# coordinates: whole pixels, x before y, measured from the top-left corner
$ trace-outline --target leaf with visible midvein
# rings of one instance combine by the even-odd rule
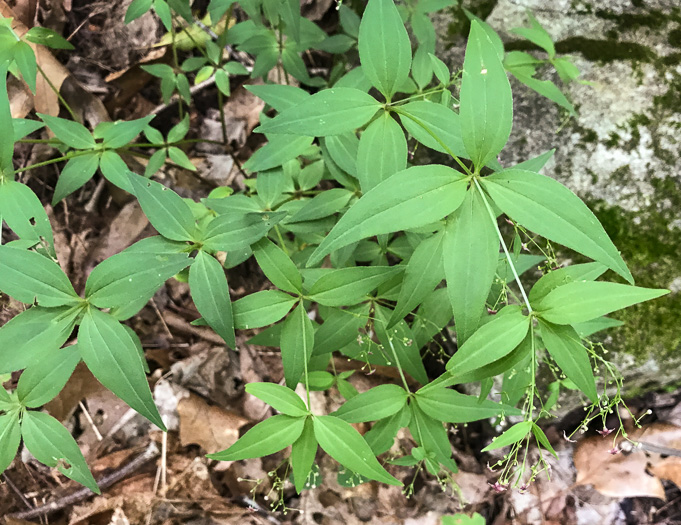
[[[313,352],[313,356],[332,352],[339,349],[356,340],[359,334],[359,330],[367,324],[370,305],[369,303],[365,303],[343,310],[335,308],[330,309],[330,312],[323,315],[324,323],[316,328]]]
[[[48,307],[79,304],[82,300],[76,293],[67,277],[57,263],[37,253],[6,245],[0,245],[0,291],[5,293],[24,303],[31,304],[35,301],[41,306]]]
[[[598,400],[598,396],[592,366],[586,348],[581,344],[581,339],[573,327],[557,325],[540,321],[541,335],[547,350],[553,359],[567,377],[595,404]]]
[[[55,467],[64,475],[82,484],[99,495],[99,489],[76,442],[66,428],[54,418],[45,413],[34,411],[28,411],[24,413],[21,425],[21,432],[26,447],[37,460],[50,467]]]
[[[336,135],[354,130],[364,125],[381,108],[381,104],[371,96],[357,89],[351,88],[333,88],[320,91],[299,104],[283,111],[276,117],[261,125],[253,131],[264,133],[301,135],[320,137]]]
[[[480,327],[457,351],[445,367],[454,375],[460,375],[498,360],[510,352],[523,341],[529,329],[530,323],[530,317],[525,317],[519,309],[505,315],[497,314],[494,319]]]
[[[507,142],[511,130],[513,117],[513,103],[511,89],[505,69],[494,45],[479,22],[473,19],[466,49],[460,95],[460,118],[463,142],[471,160],[477,169],[482,168],[500,152]]]
[[[245,388],[246,392],[256,397],[269,405],[276,410],[284,414],[295,417],[307,416],[310,412],[301,398],[291,389],[275,383],[251,383],[247,384]]]
[[[437,221],[456,210],[460,205],[465,195],[467,183],[464,175],[448,167],[439,165],[429,165],[409,168],[393,175],[369,191],[350,208],[315,251],[309,259],[308,266],[316,264],[326,255],[335,250],[371,236],[420,227]]]
[[[219,216],[212,220],[206,229],[203,241],[204,247],[212,251],[235,251],[245,248],[258,241],[266,235],[272,227],[282,220],[286,214],[285,212],[270,212],[266,213],[229,213]]]
[[[89,308],[82,320],[78,335],[78,347],[84,361],[92,373],[102,384],[139,413],[165,431],[165,428],[152,397],[145,373],[142,359],[130,332],[109,314],[104,313],[95,308]]]
[[[388,326],[389,328],[401,320],[410,312],[424,301],[427,296],[431,293],[444,277],[443,256],[443,247],[444,231],[440,231],[431,237],[424,240],[417,246],[407,264],[404,277],[395,309],[392,314]]]
[[[305,372],[308,361],[309,362],[314,344],[314,328],[304,307],[300,303],[297,308],[287,317],[282,326],[280,347],[285,379],[288,387],[294,389]]]
[[[169,239],[179,241],[187,241],[194,240],[196,228],[194,217],[188,205],[173,191],[159,183],[131,173],[129,177],[131,185],[143,211],[153,226],[160,234]]]
[[[467,194],[461,206],[449,219],[446,227],[443,248],[444,271],[447,282],[447,288],[452,306],[459,345],[465,342],[477,328],[484,312],[485,303],[490,291],[498,264],[499,254],[499,240],[496,228],[477,189],[473,187]]]
[[[366,76],[379,91],[388,99],[403,86],[408,77],[411,65],[411,46],[408,34],[393,0],[369,0],[360,23],[358,39],[358,47],[362,68]]]
[[[499,436],[493,439],[492,443],[483,449],[482,452],[486,452],[512,445],[525,439],[531,430],[533,425],[533,421],[522,421],[512,426]]]
[[[60,349],[55,349],[45,354],[40,361],[30,366],[21,374],[17,387],[18,398],[24,406],[33,408],[42,406],[52,400],[64,387],[81,359],[76,344]]]
[[[234,461],[266,456],[277,452],[287,447],[297,440],[303,431],[306,419],[305,417],[295,417],[281,414],[270,417],[259,423],[248,431],[233,445],[227,449],[219,452],[207,455],[208,458],[221,461]]]
[[[319,278],[310,289],[309,298],[317,303],[327,306],[342,306],[353,305],[363,301],[370,292],[402,270],[400,267],[374,266],[364,266],[362,267],[355,267],[335,269]]]
[[[406,130],[418,141],[427,147],[446,154],[467,158],[468,154],[463,142],[459,115],[449,108],[440,104],[426,100],[410,102],[394,109],[400,115],[400,119]]]
[[[234,330],[234,322],[228,284],[224,269],[216,259],[200,250],[190,268],[188,280],[194,304],[201,315],[215,332],[220,335],[229,347],[235,350],[236,344]]]
[[[52,228],[46,212],[40,201],[33,191],[27,185],[14,181],[5,180],[0,186],[0,210],[2,210],[2,218],[9,227],[23,240],[31,239],[37,244],[46,243],[50,254],[54,256],[54,242]]]
[[[294,294],[298,294],[302,293],[302,278],[296,266],[290,258],[282,249],[267,238],[263,238],[253,246],[253,251],[257,262],[265,275],[274,285],[283,290]]]
[[[607,267],[600,263],[596,262],[586,263],[572,265],[552,271],[542,276],[534,285],[530,291],[528,297],[532,305],[536,305],[551,291],[559,287],[574,281],[594,281],[607,271]]]
[[[633,284],[633,278],[621,256],[596,217],[581,199],[560,183],[546,176],[525,170],[509,169],[481,179],[484,188],[503,212],[523,226],[548,239],[559,243],[604,264]]]
[[[444,428],[441,421],[434,419],[423,412],[418,403],[411,403],[410,406],[412,414],[412,419],[409,425],[410,431],[414,440],[428,452],[433,453],[438,461],[444,466],[454,472],[458,471],[457,465],[452,457],[452,449],[447,432]]]
[[[360,137],[357,155],[357,176],[363,191],[366,192],[395,173],[405,169],[407,165],[408,150],[406,138],[402,129],[389,112],[382,112],[366,129]]]
[[[616,283],[596,281],[578,281],[566,284],[551,291],[536,305],[536,312],[544,320],[558,324],[574,324],[584,322],[632,305],[657,298],[670,293],[666,290],[645,288]]]
[[[408,398],[408,393],[402,387],[392,384],[383,384],[357,395],[345,403],[335,412],[332,415],[350,423],[355,423],[379,420],[391,416],[401,410],[405,405]]]
[[[311,418],[306,418],[304,429],[300,436],[292,445],[290,460],[296,492],[300,493],[305,487],[306,482],[312,468],[318,447],[314,432],[313,422]]]
[[[515,408],[488,400],[479,400],[477,396],[465,395],[448,388],[434,388],[416,394],[417,404],[427,415],[437,420],[450,423],[465,423],[498,416],[503,413],[507,415],[522,415],[521,411]]]
[[[410,375],[421,384],[428,384],[428,378],[420,352],[420,348],[415,342],[415,336],[409,326],[403,319],[389,329],[386,328],[390,313],[389,309],[376,305],[375,310],[375,320],[374,327],[377,336],[384,349],[385,354],[387,354],[389,361],[397,360],[402,369]]]
[[[124,251],[105,260],[92,271],[86,283],[85,294],[88,300],[94,305],[100,308],[111,308],[125,306],[134,301],[152,297],[155,292],[169,279],[188,266],[192,261],[187,254],[145,253],[130,251]]]
[[[315,437],[323,450],[344,467],[364,476],[387,484],[401,486],[401,482],[393,477],[380,465],[369,446],[356,429],[346,422],[333,416],[315,416],[313,420]]]
[[[44,355],[61,347],[71,334],[79,313],[79,309],[70,307],[48,308],[35,306],[22,312],[3,325],[0,329],[0,374],[15,372],[40,362]]]
[[[99,166],[100,160],[99,154],[94,152],[87,155],[78,156],[70,159],[66,164],[59,175],[52,200],[52,206],[56,206],[58,202],[66,197],[80,188],[93,177]]]
[[[7,414],[0,416],[0,473],[4,471],[12,462],[18,450],[21,439],[21,434],[19,422],[19,414],[16,412],[10,415]]]
[[[263,290],[246,296],[234,302],[233,306],[234,322],[236,328],[243,329],[251,329],[269,325],[279,320],[287,314],[293,305],[298,299],[278,290]]]

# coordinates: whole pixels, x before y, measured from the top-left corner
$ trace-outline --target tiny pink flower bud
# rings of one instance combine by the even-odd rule
[[[613,448],[609,450],[609,452],[611,455],[615,455],[619,453],[620,451],[620,449],[616,447]]]
[[[507,490],[507,486],[502,484],[497,481],[493,484],[489,483],[487,484],[497,493],[502,493],[506,491]]]
[[[608,434],[612,433],[613,429],[610,429],[604,426],[602,430],[598,430],[597,432],[602,436],[604,437],[610,435]]]

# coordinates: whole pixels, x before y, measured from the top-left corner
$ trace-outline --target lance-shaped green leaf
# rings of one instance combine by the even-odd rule
[[[482,452],[486,452],[512,445],[525,439],[531,430],[533,425],[533,421],[522,421],[512,426],[499,436],[493,439],[492,443],[483,449]]]
[[[300,304],[285,320],[281,332],[281,351],[282,361],[286,383],[289,388],[294,389],[306,370],[307,363],[309,362],[314,344],[314,328],[310,320],[304,307]]]
[[[358,44],[361,65],[365,75],[372,83],[388,100],[400,89],[408,77],[411,65],[411,46],[408,34],[393,0],[370,0],[365,10],[359,27]]]
[[[541,428],[537,425],[533,423],[532,427],[532,431],[538,443],[547,450],[555,457],[558,458],[558,455],[550,443],[547,437]]]
[[[657,298],[670,293],[666,290],[643,288],[616,283],[596,281],[580,281],[569,283],[552,290],[537,304],[536,309],[538,315],[544,320],[557,324],[572,324],[584,322],[632,305]]]
[[[537,156],[522,162],[513,167],[513,169],[520,169],[539,173],[540,171],[553,156],[556,150],[557,149],[553,148]]]
[[[32,240],[41,245],[46,242],[49,254],[54,255],[54,242],[51,224],[43,206],[33,191],[24,184],[13,181],[6,180],[0,187],[0,210],[2,210],[2,217],[6,224],[23,240]]]
[[[259,172],[277,167],[301,155],[308,150],[315,137],[307,136],[271,135],[267,144],[256,151],[243,166],[243,169],[255,172]]]
[[[390,362],[395,366],[399,366],[417,381],[422,384],[428,383],[428,377],[420,354],[419,347],[415,342],[415,336],[407,323],[403,320],[399,322],[387,330],[387,323],[391,313],[387,308],[376,306],[376,320],[374,327],[378,338],[381,343]],[[395,359],[400,363],[392,363]]]
[[[449,108],[440,104],[426,100],[410,102],[394,109],[400,115],[400,119],[406,130],[418,141],[427,147],[440,152],[461,157],[469,157],[463,142],[459,115]]]
[[[400,126],[387,111],[379,115],[366,129],[360,137],[357,155],[357,175],[362,189],[365,193],[392,175],[407,168],[408,147],[404,133]]]
[[[427,415],[439,421],[451,423],[465,423],[495,417],[502,414],[509,415],[522,415],[521,411],[512,407],[486,400],[480,401],[477,396],[464,395],[448,388],[435,388],[416,393],[416,399],[419,406]]]
[[[213,251],[236,251],[248,247],[262,238],[268,233],[270,229],[284,218],[286,212],[268,212],[266,213],[250,213],[240,214],[232,213],[218,216],[210,222],[204,234],[203,244],[206,248]]]
[[[598,396],[591,363],[586,348],[581,344],[581,339],[573,327],[553,324],[540,321],[541,333],[542,338],[550,355],[569,379],[595,404],[598,400]]]
[[[332,415],[350,423],[355,423],[373,421],[379,420],[390,416],[401,410],[407,402],[408,394],[402,387],[392,384],[383,384],[361,393],[349,400],[336,411]]]
[[[234,323],[236,328],[241,329],[251,329],[269,325],[279,320],[287,314],[293,305],[298,299],[278,290],[264,290],[249,295],[234,302],[233,307]]]
[[[133,190],[146,216],[157,231],[166,238],[178,241],[189,241],[194,240],[196,227],[194,217],[189,207],[180,196],[173,191],[159,183],[131,173],[129,177]]]
[[[302,293],[302,278],[296,266],[287,254],[280,248],[267,238],[263,238],[253,246],[253,251],[257,262],[265,275],[274,285],[283,290],[294,294],[298,294]]]
[[[608,270],[603,264],[596,262],[572,265],[552,271],[542,276],[535,284],[530,291],[528,298],[533,305],[538,304],[548,293],[557,288],[571,282],[580,281],[594,281]]]
[[[78,348],[84,361],[92,373],[102,384],[139,413],[163,430],[165,427],[154,403],[144,370],[144,366],[135,341],[130,333],[113,317],[95,308],[88,308],[81,323],[78,336]]]
[[[206,321],[232,350],[236,348],[232,307],[226,275],[223,267],[216,259],[202,251],[198,251],[194,261],[190,268],[188,280],[193,301],[199,312]]]
[[[448,167],[439,165],[428,165],[409,168],[393,175],[369,191],[348,210],[312,255],[308,261],[309,266],[316,264],[328,253],[370,236],[416,228],[438,221],[458,208],[465,197],[467,183],[464,175]]]
[[[259,97],[269,105],[279,112],[294,106],[303,102],[311,96],[307,91],[295,86],[275,84],[266,84],[264,85],[250,85],[244,86],[247,90]]]
[[[633,278],[622,258],[598,220],[585,203],[566,187],[551,178],[529,171],[510,169],[481,179],[482,184],[499,208],[511,218],[523,226],[548,239],[562,244],[606,265],[633,284]]]
[[[354,177],[357,177],[357,164],[356,160],[358,154],[359,140],[354,132],[347,132],[342,134],[331,136],[324,139],[324,143],[327,150],[333,161],[343,170]]]
[[[527,14],[531,24],[531,28],[521,27],[512,29],[509,31],[525,38],[538,46],[542,47],[548,54],[550,59],[555,56],[555,46],[549,34],[541,25],[528,9]]]
[[[25,444],[30,453],[42,463],[50,467],[55,467],[65,476],[83,485],[99,495],[100,491],[75,440],[59,421],[45,413],[34,411],[28,411],[24,413],[21,425],[21,433]]]
[[[411,415],[410,407],[405,405],[402,409],[395,414],[389,417],[376,422],[368,432],[363,436],[371,448],[374,454],[378,455],[385,452],[391,448],[398,431],[408,425]]]
[[[353,305],[363,301],[370,292],[402,270],[398,267],[376,266],[368,267],[355,267],[335,269],[319,278],[312,287],[309,293],[309,299],[326,306],[336,306]]]
[[[256,397],[269,405],[276,410],[284,414],[295,417],[300,417],[307,416],[309,412],[303,400],[291,389],[275,383],[248,383],[245,388],[246,392]]]
[[[299,438],[303,431],[307,417],[296,417],[280,414],[269,418],[259,423],[243,435],[235,444],[223,451],[207,455],[208,458],[221,461],[234,461],[266,456],[277,452],[289,446]]]
[[[0,473],[4,471],[12,462],[19,448],[21,437],[21,431],[19,421],[19,412],[0,416]]]
[[[124,251],[105,260],[93,269],[86,283],[85,294],[88,300],[94,305],[100,308],[110,308],[124,306],[138,300],[147,300],[169,279],[191,264],[192,260],[186,254],[156,253],[129,251]]]
[[[8,68],[10,64],[9,60],[4,60],[0,68],[0,122],[3,123],[4,131],[0,136],[0,171],[9,173],[14,170],[12,161],[14,153],[14,144],[16,140],[15,133],[13,129],[13,120],[10,105],[7,87],[7,82]],[[9,38],[14,39],[11,35]]]
[[[369,95],[357,89],[351,88],[333,88],[320,91],[299,104],[283,111],[276,117],[261,125],[253,131],[264,133],[273,133],[299,135],[320,137],[336,135],[354,130],[366,124],[381,107],[380,103]]]
[[[72,148],[85,150],[90,149],[94,149],[96,146],[95,140],[89,131],[83,125],[71,120],[64,119],[44,114],[39,113],[37,114],[45,123],[60,141]]]
[[[324,451],[344,467],[364,476],[387,484],[401,486],[401,482],[392,476],[380,465],[369,446],[359,433],[348,423],[333,416],[315,416],[313,420],[315,438]]]
[[[407,264],[397,304],[388,324],[389,327],[401,320],[410,312],[424,301],[427,297],[444,278],[443,255],[443,247],[444,231],[440,231],[422,242],[417,246]]]
[[[471,371],[498,360],[510,352],[523,341],[529,329],[530,323],[530,318],[523,315],[518,309],[504,315],[498,314],[489,322],[483,325],[462,345],[448,362],[446,367],[452,374],[457,375]]]
[[[621,321],[606,317],[601,317],[581,323],[574,324],[573,327],[582,338],[587,338],[593,334],[609,328],[619,327],[625,324]]]
[[[409,425],[410,431],[414,440],[428,452],[434,454],[436,459],[444,466],[453,472],[459,471],[455,462],[452,458],[452,448],[446,431],[441,421],[434,419],[423,412],[417,403],[411,403],[410,406],[412,414],[412,419]]]
[[[494,377],[510,370],[515,367],[530,355],[533,349],[532,332],[530,331],[519,345],[509,353],[501,358],[481,367],[461,375],[457,374],[454,379],[447,384],[459,384],[470,383]]]
[[[17,387],[18,400],[26,407],[40,407],[56,397],[71,376],[81,358],[78,350],[75,345],[61,349],[54,349],[44,355],[40,361],[27,367],[20,377]]]
[[[5,245],[1,245],[0,250],[0,291],[5,293],[24,303],[31,304],[35,301],[39,306],[52,307],[79,304],[82,300],[75,292],[68,278],[63,272],[57,263],[37,253]]]
[[[53,206],[66,197],[80,188],[93,177],[99,166],[99,155],[93,151],[93,153],[72,158],[67,162],[60,174],[55,190],[52,201]]]
[[[479,22],[473,19],[466,49],[460,96],[460,117],[463,142],[470,158],[478,170],[496,157],[506,143],[511,132],[513,113],[513,104],[510,84],[507,77],[506,72],[494,45]]]
[[[333,188],[320,193],[311,199],[291,217],[287,218],[286,223],[290,223],[315,220],[327,217],[341,211],[350,201],[353,196],[353,192],[343,188]]]
[[[296,490],[299,494],[306,486],[306,482],[312,468],[318,447],[314,432],[313,422],[311,418],[306,418],[303,431],[298,439],[293,443],[290,458],[294,482]]]
[[[449,219],[445,231],[443,246],[444,270],[447,281],[447,288],[454,315],[457,337],[460,345],[470,337],[479,325],[497,268],[499,256],[499,240],[496,227],[486,208],[484,201],[476,188],[472,188],[467,194],[463,203]]]
[[[45,355],[61,347],[71,334],[79,313],[78,309],[66,307],[53,308],[33,307],[16,316],[0,328],[0,374],[8,373],[20,370],[32,365],[40,363]]]
[[[370,305],[365,303],[344,310],[336,309],[330,309],[330,312],[323,315],[324,322],[316,329],[314,343],[313,356],[332,352],[338,350],[357,339],[359,334],[358,330],[367,325]]]
[[[150,115],[143,118],[130,121],[102,122],[95,128],[94,135],[97,138],[101,138],[104,146],[111,149],[123,147],[129,143],[138,136],[156,115]]]

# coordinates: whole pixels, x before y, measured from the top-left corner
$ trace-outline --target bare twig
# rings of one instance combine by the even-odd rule
[[[27,520],[51,514],[57,511],[62,510],[90,497],[94,494],[89,488],[82,488],[81,489],[47,504],[29,510],[11,514],[7,516],[19,520]],[[159,455],[159,449],[153,441],[144,452],[122,467],[103,477],[98,482],[98,486],[103,490],[122,480],[140,468],[146,463]]]

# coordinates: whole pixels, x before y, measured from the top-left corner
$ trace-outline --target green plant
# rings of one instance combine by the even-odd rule
[[[22,439],[36,458],[96,491],[95,484],[72,437],[50,416],[33,410],[56,396],[81,359],[102,384],[163,430],[147,381],[140,339],[126,324],[170,277],[187,279],[202,324],[210,326],[235,350],[235,329],[265,328],[251,342],[280,347],[286,386],[256,382],[245,387],[280,413],[254,426],[229,449],[208,456],[218,460],[238,460],[271,454],[292,445],[287,467],[298,492],[310,485],[319,446],[345,468],[339,479],[346,485],[371,479],[401,486],[377,458],[391,448],[398,430],[408,428],[416,446],[388,463],[420,468],[444,479],[457,469],[445,425],[509,416],[521,418],[483,451],[509,446],[498,484],[519,486],[532,480],[544,465],[526,465],[527,446],[533,439],[542,450],[556,454],[536,421],[548,415],[560,387],[580,390],[590,406],[586,419],[602,418],[620,401],[621,378],[596,345],[583,338],[613,324],[603,315],[667,292],[635,287],[629,270],[595,216],[578,197],[558,182],[538,173],[553,152],[505,169],[496,158],[510,135],[513,114],[511,90],[504,65],[523,82],[574,112],[562,93],[538,82],[514,54],[504,59],[503,43],[489,25],[473,16],[462,70],[453,74],[434,53],[434,32],[426,13],[452,5],[450,0],[407,1],[370,0],[361,17],[345,5],[340,6],[341,34],[330,36],[299,14],[297,0],[241,0],[238,5],[250,18],[226,30],[220,19],[232,13],[234,1],[211,1],[210,28],[224,28],[214,41],[192,41],[202,56],[146,70],[159,77],[166,101],[177,90],[186,104],[191,100],[188,75],[197,70],[196,82],[215,75],[219,102],[230,93],[228,76],[248,73],[222,52],[228,45],[255,56],[251,77],[265,76],[274,68],[320,90],[313,94],[282,83],[247,86],[268,105],[257,130],[269,140],[243,167],[254,175],[242,195],[220,188],[200,202],[185,199],[150,178],[167,160],[192,171],[194,167],[181,149],[190,123],[179,105],[180,121],[165,138],[145,120],[101,124],[91,133],[79,123],[42,114],[39,121],[12,119],[6,95],[0,103],[0,121],[10,130],[0,138],[0,215],[18,238],[0,247],[0,290],[30,306],[0,329],[0,374],[24,370],[14,391],[0,391],[0,470],[10,464]],[[53,202],[66,198],[99,171],[112,183],[133,194],[158,233],[99,263],[89,276],[81,298],[57,264],[50,222],[38,198],[15,177],[35,165],[15,171],[12,161],[14,143],[45,124],[56,136],[47,142],[63,154],[43,164],[65,161]],[[365,364],[396,367],[402,381],[358,393],[347,380],[351,372],[336,374],[331,357],[336,352]],[[36,73],[29,49],[5,22],[0,33],[1,80],[11,71],[33,85]],[[231,300],[225,271],[253,257],[274,288]],[[187,1],[134,0],[126,18],[131,20],[153,7],[175,39],[178,26],[173,13],[194,24]],[[313,48],[342,54],[356,45],[361,65],[349,69],[344,56],[338,56],[328,79],[310,76],[301,54]],[[348,401],[333,414],[311,414],[309,392],[335,387]],[[591,258],[594,262],[561,267],[540,236]],[[451,165],[413,165],[409,152],[424,147],[449,155]],[[520,33],[546,48],[553,66],[572,71],[552,50],[548,36],[532,18],[534,28]],[[141,155],[139,148],[154,149],[144,177],[130,172],[119,155]],[[452,356],[436,348],[432,338],[452,324],[458,348]],[[446,372],[431,379],[421,359],[424,348],[446,361]],[[520,275],[546,259],[545,274],[528,290]],[[542,363],[555,378],[546,400],[536,381]],[[480,382],[480,396],[461,394],[451,386]],[[494,377],[502,378],[500,403],[487,399]],[[596,281],[609,268],[629,283]],[[415,54],[403,21],[407,19],[418,42]],[[375,422],[363,437],[350,424]],[[300,382],[305,386],[306,401],[293,391]],[[594,365],[602,372],[602,384],[595,382]],[[78,343],[63,347],[76,332]],[[142,132],[150,143],[134,142]]]

